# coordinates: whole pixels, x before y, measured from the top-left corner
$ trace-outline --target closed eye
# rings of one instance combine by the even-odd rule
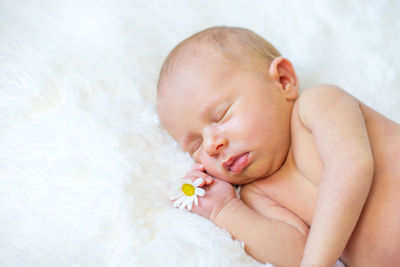
[[[232,104],[227,104],[229,105],[224,106],[219,113],[217,117],[216,122],[219,122],[224,118],[228,111],[231,105]]]
[[[196,141],[193,146],[191,150],[191,155],[192,155],[197,152],[197,151],[200,147],[202,143],[202,140],[200,139]]]

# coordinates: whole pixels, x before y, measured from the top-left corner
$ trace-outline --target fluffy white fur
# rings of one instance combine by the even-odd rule
[[[315,83],[335,83],[389,117],[400,122],[399,38],[400,22],[398,15],[399,1],[263,1],[187,1],[183,0],[117,1],[14,1],[0,0],[0,266],[261,266],[246,254],[240,241],[232,241],[228,233],[197,215],[173,209],[168,199],[169,186],[172,180],[182,176],[191,165],[191,160],[161,128],[155,110],[155,85],[162,61],[175,44],[192,33],[213,25],[233,25],[251,28],[269,40],[294,63],[303,89]]]

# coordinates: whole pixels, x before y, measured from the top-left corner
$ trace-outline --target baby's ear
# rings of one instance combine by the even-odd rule
[[[271,78],[275,80],[281,84],[282,89],[286,95],[286,99],[289,101],[293,101],[297,99],[299,87],[298,84],[297,76],[294,69],[292,63],[288,59],[281,57],[276,57],[271,63],[269,67],[269,74]]]

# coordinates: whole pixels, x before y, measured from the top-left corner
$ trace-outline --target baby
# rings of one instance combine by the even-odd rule
[[[246,251],[257,260],[280,266],[333,266],[339,257],[347,266],[400,266],[400,125],[381,115],[341,89],[332,85],[320,85],[307,89],[299,97],[299,86],[295,71],[290,61],[280,55],[274,47],[261,37],[248,29],[225,27],[214,27],[198,33],[181,42],[169,55],[163,65],[159,78],[157,108],[162,124],[183,149],[191,154],[196,163],[184,178],[194,180],[201,176],[205,181],[202,185],[206,192],[192,211],[211,220],[217,225],[229,231],[233,237],[244,242]],[[240,199],[236,197],[232,184],[241,185]]]

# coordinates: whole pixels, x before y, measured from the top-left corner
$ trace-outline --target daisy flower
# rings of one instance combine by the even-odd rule
[[[179,207],[181,209],[185,208],[186,205],[189,210],[191,210],[194,200],[194,202],[197,207],[198,203],[198,196],[204,196],[205,194],[205,190],[199,187],[197,187],[205,181],[201,178],[197,178],[193,183],[191,180],[187,179],[182,179],[178,181],[178,185],[176,190],[171,194],[170,199],[171,200],[175,200],[173,204],[174,207]]]

